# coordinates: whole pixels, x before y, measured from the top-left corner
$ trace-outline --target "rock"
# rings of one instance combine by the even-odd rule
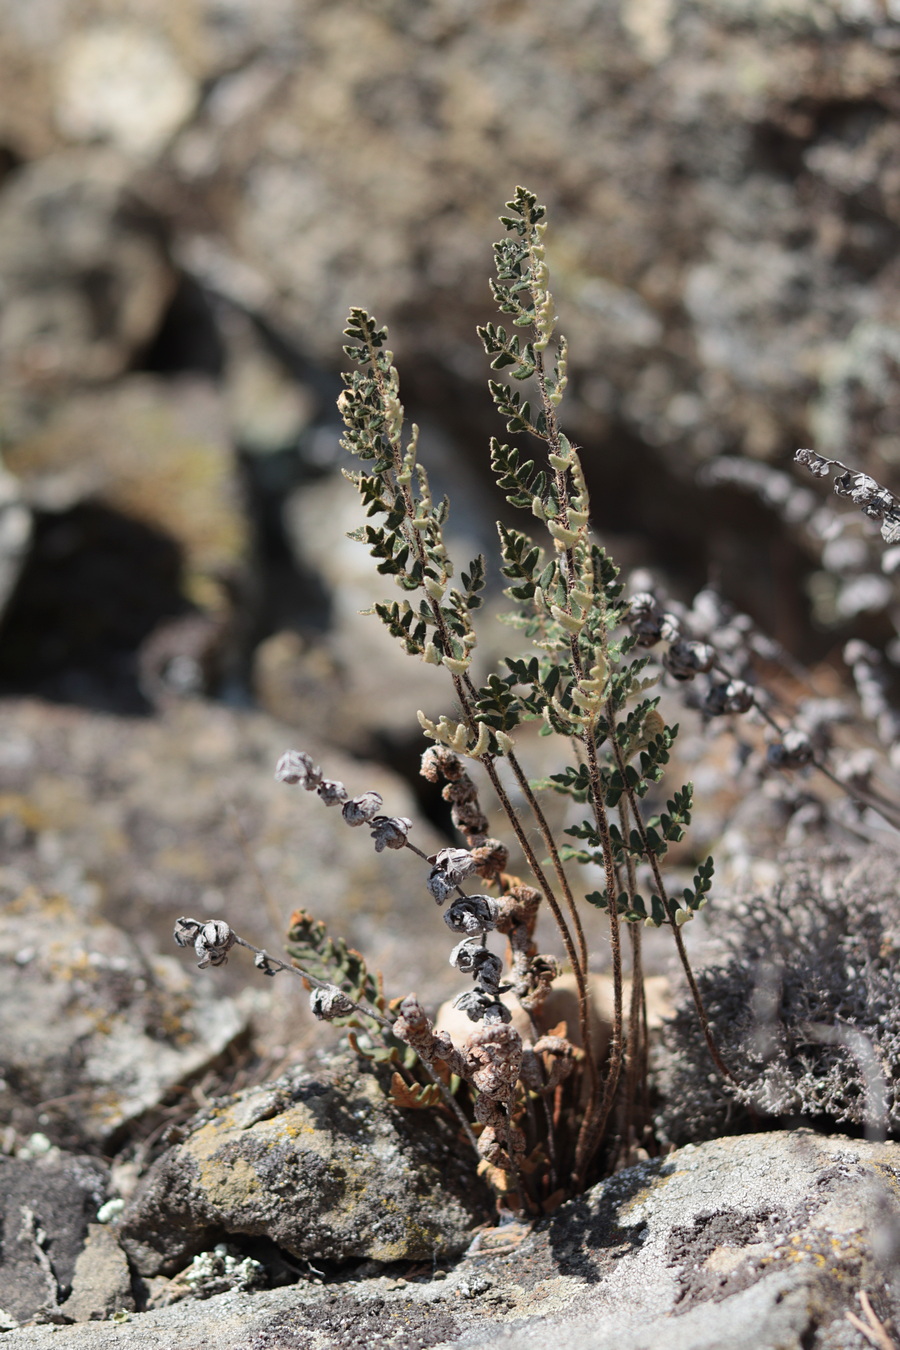
[[[864,1344],[846,1316],[864,1316],[856,1292],[866,1290],[879,1320],[889,1324],[900,1312],[896,1272],[900,1209],[893,1181],[900,1162],[900,1146],[794,1131],[718,1140],[622,1171],[532,1230],[518,1223],[484,1231],[452,1270],[412,1271],[302,1279],[296,1285],[252,1294],[227,1293],[200,1303],[190,1300],[139,1315],[126,1325],[37,1328],[7,1333],[7,1350],[145,1350],[206,1350],[293,1350],[314,1338],[329,1350],[374,1343],[459,1350],[561,1343],[576,1350],[746,1350],[826,1350]]]
[[[154,1164],[123,1215],[119,1238],[138,1272],[147,1276],[174,1273],[195,1253],[209,1248],[215,1240],[240,1234],[267,1237],[293,1257],[341,1262],[360,1257],[384,1262],[440,1259],[460,1254],[470,1239],[470,1228],[487,1217],[491,1207],[487,1191],[474,1181],[475,1158],[455,1140],[455,1129],[435,1112],[401,1112],[390,1104],[378,1077],[352,1058],[340,1068],[315,1076],[295,1073],[272,1084],[220,1100],[186,1129],[186,1138]]]
[[[5,398],[24,391],[36,396],[74,381],[106,381],[123,373],[138,352],[155,335],[175,287],[175,274],[164,253],[159,222],[126,188],[127,172],[120,161],[98,152],[71,153],[24,166],[9,178],[0,194],[0,284],[4,297],[0,336],[0,362]],[[14,401],[10,406],[10,437],[16,436],[23,412]]]
[[[138,157],[154,157],[189,118],[200,94],[195,83],[179,63],[176,53],[159,36],[136,23],[104,24],[90,27],[73,35],[61,55],[57,75],[56,121],[66,138],[83,142],[107,141],[125,153]]]
[[[433,12],[402,0],[388,9],[269,0],[248,8],[202,0],[158,0],[151,22],[137,9],[116,21],[104,0],[73,4],[4,1],[0,46],[0,140],[11,163],[45,157],[9,178],[46,173],[65,136],[107,135],[132,156],[126,176],[170,226],[174,249],[202,286],[250,299],[269,330],[289,334],[295,351],[333,371],[347,305],[363,303],[392,325],[392,343],[413,405],[430,406],[464,456],[483,443],[486,367],[472,334],[490,316],[484,282],[499,209],[516,180],[537,180],[553,214],[548,246],[562,325],[571,340],[569,426],[586,443],[588,471],[597,474],[596,508],[604,528],[656,534],[683,570],[716,571],[760,608],[769,603],[768,540],[750,567],[717,494],[697,493],[692,469],[719,454],[785,461],[795,445],[817,442],[886,475],[896,461],[897,157],[892,98],[899,62],[893,19],[882,5],[808,0],[762,6],[723,0],[671,0],[610,6],[587,0],[559,19],[534,0],[510,8],[493,0],[476,26],[463,0]],[[10,313],[39,313],[55,334],[67,330],[84,341],[42,341],[38,322],[22,322],[29,366],[68,366],[123,369],[81,320],[85,297],[51,285],[31,267]],[[272,444],[293,433],[304,413],[289,388],[279,391],[277,415],[268,416],[256,393],[270,378],[258,369],[247,382],[249,443]],[[23,211],[39,259],[48,256],[40,221]],[[96,179],[93,155],[83,173],[85,194]],[[731,502],[739,523],[750,513]]]
[[[225,969],[196,971],[191,953],[177,953],[171,938],[177,917],[227,917],[245,938],[279,953],[292,908],[305,907],[366,956],[372,969],[382,971],[389,998],[416,990],[433,1007],[458,987],[458,974],[447,964],[452,941],[425,886],[427,866],[406,851],[376,854],[367,830],[349,828],[315,796],[274,782],[275,762],[293,744],[310,750],[329,776],[341,778],[354,793],[376,788],[392,815],[417,816],[407,785],[381,767],[346,759],[323,745],[311,729],[302,736],[260,713],[191,701],[169,708],[156,719],[117,717],[21,700],[0,703],[0,818],[5,848],[0,877],[0,898],[13,902],[29,884],[64,895],[85,916],[98,912],[150,950],[176,954],[191,990],[205,999],[252,990],[263,1004],[254,1015],[269,1027],[268,1045],[298,1048],[328,1033],[307,1014],[305,992],[289,975],[265,982],[244,953],[234,954]],[[434,853],[444,842],[425,822],[417,821],[411,837],[425,853]]]
[[[47,1127],[57,1139],[97,1145],[107,1142],[162,1102],[174,1088],[210,1065],[247,1031],[247,1016],[230,1000],[197,980],[172,956],[148,956],[118,928],[81,909],[77,894],[43,896],[33,886],[5,903],[0,914],[0,964],[3,974],[0,1002],[0,1097],[3,1118],[23,1133]]]
[[[179,692],[197,693],[220,684],[235,662],[234,602],[247,582],[249,541],[234,455],[228,440],[221,403],[213,387],[200,379],[170,383],[147,375],[126,377],[113,390],[75,395],[9,449],[8,464],[19,476],[26,498],[41,512],[32,555],[8,618],[0,676],[11,686],[134,710]]]
[[[76,1322],[102,1321],[117,1313],[133,1310],[135,1305],[128,1262],[113,1230],[102,1224],[89,1224],[86,1243],[77,1259],[72,1280],[72,1292],[59,1311]]]
[[[286,502],[284,518],[288,540],[300,567],[314,567],[324,583],[329,602],[329,631],[324,645],[339,674],[330,687],[325,706],[331,724],[341,727],[340,744],[347,745],[408,740],[417,735],[416,711],[420,708],[434,716],[450,707],[454,695],[446,672],[409,655],[371,610],[374,605],[399,599],[402,594],[388,577],[379,574],[366,546],[346,536],[364,520],[364,509],[351,485],[335,475],[299,487]],[[454,509],[446,530],[448,548],[458,570],[467,568],[470,558],[490,548],[495,527],[485,511],[485,503],[463,472],[456,477]],[[423,434],[424,453],[435,501],[443,495],[442,473],[449,468],[441,459],[448,449],[436,435],[429,448],[429,435]],[[437,452],[438,464],[436,468],[428,448]]]
[[[30,1318],[42,1308],[55,1309],[71,1288],[76,1268],[76,1262],[91,1220],[104,1200],[108,1182],[108,1168],[100,1160],[61,1152],[54,1148],[32,1159],[0,1157],[0,1316],[16,1322]]]

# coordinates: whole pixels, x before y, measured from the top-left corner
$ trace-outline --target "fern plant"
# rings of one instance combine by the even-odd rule
[[[352,476],[370,519],[355,535],[368,545],[380,572],[394,577],[405,598],[375,606],[377,614],[411,655],[446,668],[453,685],[456,709],[436,722],[418,713],[426,737],[481,764],[529,867],[537,890],[553,914],[578,988],[581,1038],[591,1087],[575,1150],[571,1185],[580,1187],[607,1126],[626,1059],[630,1107],[643,1055],[640,923],[671,927],[715,1064],[728,1075],[713,1041],[685,951],[680,926],[707,902],[713,860],[701,865],[691,887],[670,895],[661,868],[670,843],[681,840],[691,815],[692,785],[681,787],[659,816],[647,816],[642,798],[662,777],[677,728],[664,725],[656,698],[646,696],[656,677],[646,675],[647,658],[635,653],[637,639],[624,625],[627,613],[617,568],[591,534],[589,494],[579,455],[560,427],[559,411],[567,383],[565,338],[555,339],[556,316],[545,255],[545,212],[532,193],[520,187],[501,218],[506,234],[494,247],[496,275],[491,288],[504,323],[478,329],[493,371],[512,378],[491,378],[489,391],[509,433],[541,447],[541,454],[492,440],[491,467],[509,503],[535,519],[546,543],[500,523],[501,568],[514,609],[508,619],[530,643],[531,653],[507,657],[504,669],[474,678],[475,616],[482,603],[486,561],[478,556],[462,574],[457,588],[443,535],[449,504],[434,501],[417,454],[418,429],[405,434],[398,378],[384,330],[362,309],[351,311],[345,350],[357,367],[345,377],[339,405],[347,429],[343,444],[362,464]],[[587,984],[588,954],[578,906],[585,902],[604,908],[609,920],[614,990],[614,1027],[603,1081],[592,1053]],[[567,743],[570,762],[544,784],[530,783],[514,748],[516,728],[532,718]],[[580,848],[557,845],[540,802],[539,789],[548,787],[585,805],[585,818],[567,832],[580,840]],[[572,859],[600,864],[606,882],[603,891],[576,898],[563,863]],[[628,928],[633,974],[628,1046],[624,1036],[622,923]],[[523,820],[504,787],[496,765],[505,757],[533,819]],[[637,866],[649,868],[649,895],[638,891]],[[541,860],[532,843],[533,822],[549,856]]]
[[[419,711],[419,723],[433,746],[423,757],[423,773],[443,787],[466,846],[430,857],[427,887],[440,903],[454,896],[444,917],[461,939],[450,958],[476,985],[457,1001],[480,1028],[459,1048],[413,999],[389,1006],[363,966],[305,915],[295,916],[290,951],[316,985],[333,972],[332,1002],[316,988],[314,1011],[374,1033],[378,1055],[412,1070],[397,1048],[411,1049],[428,1072],[428,1086],[395,1075],[395,1101],[407,1107],[447,1100],[476,1141],[484,1169],[509,1207],[546,1210],[628,1155],[640,1137],[647,1068],[647,1034],[641,958],[641,926],[669,927],[690,987],[710,1055],[720,1074],[731,1077],[716,1048],[685,948],[681,927],[706,903],[714,871],[711,858],[699,866],[692,885],[674,895],[664,877],[665,854],[691,823],[692,784],[674,789],[665,811],[648,814],[644,798],[663,777],[678,727],[666,725],[651,690],[659,676],[642,652],[640,625],[631,626],[617,567],[591,533],[589,493],[579,454],[560,426],[566,383],[566,339],[558,337],[544,244],[545,212],[532,193],[519,186],[501,219],[505,234],[494,247],[496,275],[491,284],[501,321],[478,329],[491,366],[490,395],[516,446],[493,439],[490,450],[493,473],[508,502],[526,516],[532,532],[499,523],[501,569],[512,611],[507,618],[526,644],[494,671],[477,674],[477,613],[482,606],[487,564],[479,555],[455,578],[444,536],[449,502],[435,501],[417,454],[418,428],[407,426],[387,334],[364,309],[351,310],[344,349],[353,363],[339,400],[345,445],[359,465],[347,474],[358,489],[367,518],[353,536],[368,546],[380,574],[393,578],[402,596],[375,605],[375,613],[411,656],[446,669],[455,702],[437,721]],[[584,905],[598,906],[608,918],[613,990],[612,1034],[603,1063],[593,1042],[588,949],[581,915]],[[579,1035],[545,1025],[544,1004],[559,964],[537,950],[532,937],[540,904],[551,910],[577,990]],[[282,759],[277,776],[308,789],[366,819],[379,846],[410,847],[408,822],[366,813],[297,751]],[[560,770],[541,782],[530,782],[516,749],[517,729],[531,720],[562,743]],[[508,850],[489,831],[468,766],[482,770],[531,874],[526,881],[508,872]],[[555,838],[541,800],[547,791],[566,795],[584,809],[564,844]],[[604,880],[601,890],[580,894],[565,868],[571,862],[598,864]],[[507,982],[485,935],[500,930],[509,940]],[[525,1039],[510,1022],[509,998],[512,994],[525,1011]],[[514,803],[497,765],[504,759],[526,807]],[[461,888],[473,876],[489,893],[474,896]],[[375,1055],[371,1037],[361,1037],[356,1048]],[[627,1011],[624,993],[627,966],[633,975]]]

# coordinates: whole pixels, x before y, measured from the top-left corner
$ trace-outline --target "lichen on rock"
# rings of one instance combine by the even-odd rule
[[[187,1127],[186,1137],[155,1163],[123,1217],[120,1239],[141,1275],[175,1273],[195,1254],[227,1236],[264,1234],[292,1256],[336,1261],[363,1258],[386,1262],[458,1256],[470,1240],[472,1227],[489,1216],[488,1191],[475,1179],[473,1161],[455,1139],[456,1130],[434,1110],[425,1122],[392,1106],[377,1073],[349,1060],[339,1060],[317,1075],[293,1070],[274,1083],[219,1100]]]

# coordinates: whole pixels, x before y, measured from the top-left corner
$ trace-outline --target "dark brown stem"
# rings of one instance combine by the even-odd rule
[[[636,923],[629,923],[628,928],[631,950],[631,970],[632,982],[626,1055],[626,1069],[623,1135],[628,1148],[633,1125],[638,1084],[645,1059],[645,1048],[643,1042],[642,1011],[645,1002],[643,980],[641,930]],[[629,838],[630,816],[626,798],[622,798],[619,805],[623,839]],[[629,895],[633,897],[636,892],[636,880],[633,857],[627,852],[626,861]]]
[[[592,802],[603,856],[606,879],[607,909],[610,927],[610,941],[612,960],[614,1003],[613,1026],[608,1058],[606,1080],[600,1105],[586,1112],[577,1141],[573,1185],[576,1191],[582,1189],[588,1167],[606,1127],[615,1098],[623,1060],[623,995],[622,960],[615,871],[608,818],[602,795],[602,786],[595,742],[592,735],[586,733],[584,742],[591,787]]]
[[[627,765],[615,732],[610,708],[608,715],[610,719],[610,737],[619,772],[625,785],[625,791],[641,842],[644,854],[650,866],[657,892],[665,909],[668,921],[673,933],[679,958],[688,983],[710,1056],[715,1066],[722,1076],[732,1081],[737,1081],[722,1058],[712,1034],[707,1013],[687,953],[680,929],[660,871],[658,857],[650,846],[637,797],[633,788],[628,784]]]
[[[556,843],[540,804],[535,796],[521,765],[511,750],[506,757],[533,814],[544,843],[548,850],[575,929],[581,966],[586,974],[588,967],[588,954],[585,934],[570,885],[561,861]]]

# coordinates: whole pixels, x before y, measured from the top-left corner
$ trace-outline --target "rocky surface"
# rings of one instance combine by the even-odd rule
[[[549,254],[562,329],[571,338],[567,426],[584,446],[598,524],[624,565],[657,565],[684,594],[712,577],[795,656],[816,659],[852,633],[896,655],[896,566],[869,521],[817,510],[826,488],[777,471],[798,444],[816,444],[893,486],[900,460],[897,98],[900,28],[892,6],[866,0],[635,0],[505,4],[262,0],[250,6],[207,0],[77,0],[0,0],[0,416],[0,693],[65,700],[67,708],[15,697],[0,704],[0,940],[12,1005],[0,995],[4,1105],[17,1125],[0,1143],[22,1165],[21,1136],[37,1126],[73,1146],[137,1148],[153,1114],[182,1088],[205,1100],[196,1078],[252,1016],[256,1048],[280,1062],[330,1034],[307,1018],[298,981],[263,981],[237,954],[225,970],[197,972],[169,946],[177,915],[224,917],[253,941],[275,948],[292,906],[304,904],[384,970],[389,994],[416,990],[432,1006],[458,990],[438,917],[408,856],[381,854],[312,800],[271,782],[273,761],[289,743],[306,746],[353,790],[376,786],[391,811],[416,816],[412,792],[366,756],[415,774],[415,706],[447,711],[447,689],[391,649],[376,620],[355,614],[375,598],[363,548],[334,540],[359,521],[352,489],[328,477],[340,462],[334,405],[346,306],[364,303],[386,322],[437,491],[451,494],[462,562],[494,540],[485,446],[497,430],[473,325],[493,317],[485,283],[498,212],[517,180],[532,184],[551,209]],[[752,1323],[762,1344],[860,1350],[860,1335],[843,1315],[864,1283],[885,1318],[893,1314],[874,1240],[854,1266],[843,1238],[824,1252],[770,1141],[780,1199],[752,1222],[727,1185],[765,1172],[750,1141],[677,1157],[713,1160],[708,1205],[743,1216],[719,1226],[686,1204],[667,1257],[655,1240],[607,1248],[587,1202],[562,1216],[575,1238],[526,1237],[506,1267],[474,1255],[449,1281],[376,1279],[247,1295],[255,1278],[242,1205],[235,1248],[201,1252],[177,1290],[232,1292],[139,1314],[131,1324],[14,1331],[10,1344],[108,1344],[113,1335],[164,1346],[331,1343],[492,1344],[561,1328],[575,1345],[731,1345]],[[827,820],[805,779],[764,803],[759,757],[690,735],[681,742],[698,794],[695,846],[712,845],[732,807],[742,818],[726,852],[770,886],[777,839],[790,819]],[[106,1230],[93,1230],[78,1269],[57,1280],[48,1238],[17,1216],[34,1293],[59,1317],[129,1316],[121,1259]],[[803,1165],[790,1156],[807,1195],[835,1194],[837,1162]],[[649,1204],[680,1191],[669,1162],[650,1174]],[[601,1264],[556,1259],[566,1241],[591,1245]],[[831,666],[816,671],[817,686],[843,698],[847,685]],[[223,1232],[193,1196],[204,1242]],[[446,841],[417,821],[415,838],[427,853]],[[872,817],[849,812],[847,836],[872,832]],[[896,719],[874,712],[881,741],[896,739]],[[724,1284],[683,1284],[692,1263]],[[779,1223],[804,1236],[788,1262]],[[800,696],[782,669],[774,693],[790,702]],[[592,910],[591,949],[606,951],[600,918]],[[747,1264],[760,1244],[760,1280]]]
[[[435,1005],[459,983],[447,961],[450,940],[424,884],[424,864],[407,853],[376,852],[367,830],[351,830],[315,797],[274,782],[274,766],[292,742],[309,749],[332,777],[340,777],[354,793],[376,788],[392,814],[416,815],[407,786],[383,768],[352,762],[321,744],[312,727],[302,736],[263,714],[191,700],[172,707],[157,719],[125,718],[21,700],[0,704],[0,814],[5,832],[4,865],[0,875],[3,897],[14,900],[30,883],[68,895],[82,912],[93,909],[147,944],[149,950],[175,954],[171,927],[178,916],[227,917],[245,938],[278,951],[292,908],[305,907],[365,954],[374,969],[382,969],[391,997],[415,990]],[[196,972],[186,954],[178,957],[195,984],[223,993],[262,979],[235,955],[225,970]],[[441,846],[440,837],[419,821],[414,836],[427,854]],[[276,998],[297,1009],[297,993],[277,983]]]
[[[475,1181],[470,1148],[455,1140],[455,1129],[434,1112],[401,1112],[390,1106],[383,1085],[351,1056],[342,1066],[288,1077],[217,1102],[184,1130],[185,1137],[154,1164],[121,1218],[120,1240],[138,1274],[148,1276],[179,1272],[192,1256],[236,1235],[265,1236],[294,1258],[343,1262],[356,1257],[383,1262],[453,1258],[469,1244],[471,1228],[491,1214],[489,1192]]]
[[[123,379],[111,390],[85,392],[56,404],[11,448],[6,459],[35,515],[34,538],[5,622],[0,688],[139,712],[166,698],[220,689],[235,677],[236,607],[248,580],[249,528],[219,395],[209,383],[195,377],[174,385],[144,374]]]
[[[61,1315],[75,1322],[104,1321],[135,1308],[131,1271],[127,1258],[112,1229],[103,1224],[89,1224],[85,1244],[78,1256],[72,1278],[71,1294],[60,1307]]]
[[[160,1104],[179,1086],[214,1063],[248,1031],[248,1017],[234,1002],[198,980],[173,956],[148,955],[123,930],[80,908],[76,897],[42,894],[32,887],[5,903],[0,918],[0,966],[3,988],[0,1004],[0,1107],[4,1121],[23,1134],[48,1128],[55,1139],[95,1146],[107,1145]]]
[[[49,1146],[47,1139],[37,1136],[37,1156],[0,1157],[0,1316],[7,1325],[29,1320],[42,1309],[55,1310],[70,1291],[89,1226],[105,1198],[109,1182],[108,1167],[98,1159],[66,1153]]]
[[[742,599],[771,614],[772,563],[766,535],[785,530],[775,500],[754,508],[733,487],[701,492],[692,477],[696,465],[724,452],[777,463],[814,439],[886,478],[895,473],[900,443],[893,406],[897,375],[897,155],[893,130],[900,30],[889,6],[852,0],[755,5],[724,0],[663,0],[614,6],[582,0],[553,16],[536,0],[513,7],[453,0],[425,11],[412,0],[362,8],[351,0],[267,0],[244,11],[199,0],[157,5],[152,25],[137,4],[111,15],[104,1],[29,4],[27,18],[5,0],[0,77],[8,96],[0,121],[2,200],[11,299],[6,328],[17,390],[38,402],[146,361],[154,368],[211,370],[210,332],[227,348],[232,340],[211,296],[256,316],[265,331],[280,416],[243,415],[265,361],[220,361],[239,439],[320,463],[334,374],[347,304],[366,304],[390,323],[412,403],[438,417],[459,458],[483,459],[486,373],[472,330],[489,317],[485,277],[497,211],[517,180],[533,183],[553,211],[552,267],[570,349],[570,423],[604,478],[596,506],[605,529],[653,533],[656,557],[698,579],[711,561]],[[782,569],[797,565],[794,548],[823,548],[790,532]],[[734,524],[762,535],[735,545]],[[786,605],[776,617],[784,629],[799,619]],[[74,210],[81,227],[59,237]]]
[[[482,1233],[463,1260],[449,1270],[405,1268],[308,1277],[293,1286],[248,1295],[237,1289],[200,1302],[189,1300],[135,1316],[117,1326],[31,1327],[9,1333],[4,1343],[12,1350],[53,1346],[61,1350],[179,1346],[193,1350],[215,1343],[222,1350],[284,1350],[313,1343],[327,1350],[379,1342],[395,1350],[469,1350],[560,1339],[575,1350],[649,1350],[662,1344],[681,1350],[743,1350],[749,1339],[761,1350],[862,1350],[866,1340],[846,1316],[863,1317],[858,1292],[867,1293],[876,1316],[890,1327],[900,1308],[895,1276],[900,1224],[897,1196],[898,1146],[797,1131],[739,1137],[681,1149],[667,1158],[625,1170],[532,1231],[516,1224]]]

